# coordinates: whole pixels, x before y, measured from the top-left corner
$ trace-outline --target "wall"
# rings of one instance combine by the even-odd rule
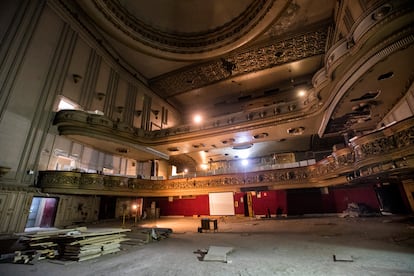
[[[384,118],[382,121],[382,124],[387,125],[404,119],[410,117],[414,115],[414,84],[412,84],[405,95],[404,96],[393,108]]]
[[[23,232],[27,223],[30,207],[32,202],[33,196],[38,196],[42,197],[46,195],[34,192],[18,191],[0,191],[0,233],[8,233]],[[97,221],[98,217],[100,198],[93,196],[79,196],[49,195],[48,193],[47,197],[53,197],[58,199],[58,204],[55,222],[53,226],[58,227],[63,227],[72,225],[79,222],[90,222]]]
[[[0,233],[8,233],[23,232],[26,224],[30,208],[31,202],[33,195],[32,193],[23,191],[0,191]]]
[[[333,199],[335,203],[335,212],[340,213],[347,209],[349,203],[363,203],[367,205],[373,209],[379,211],[380,207],[377,196],[373,187],[374,186],[366,186],[362,187],[340,188],[335,188],[330,190],[330,194]]]
[[[161,216],[178,216],[209,215],[209,195],[198,195],[200,196],[186,197],[165,197],[145,198],[144,203],[144,208],[149,208],[152,201],[156,201],[156,207],[160,209]],[[285,214],[287,209],[286,200],[286,193],[283,189],[277,191],[266,191],[262,192],[259,198],[257,193],[252,199],[255,215],[267,215],[267,208],[269,208],[272,215],[275,215],[278,207],[282,208]],[[244,203],[242,199],[245,193],[234,193],[235,211],[235,215],[244,215]]]
[[[160,208],[160,216],[178,216],[209,215],[209,195],[198,195],[200,196],[178,198],[174,197],[171,201],[171,198],[166,197],[162,198],[148,198],[146,202],[156,201],[156,208]]]
[[[278,190],[276,191],[268,191],[256,192],[256,195],[252,197],[252,202],[253,206],[254,214],[262,216],[268,214],[268,208],[271,215],[275,215],[278,208],[281,208],[283,213],[286,214],[287,208],[286,191],[282,190]]]
[[[268,208],[272,216],[276,215],[277,209],[281,207],[283,214],[286,214],[287,209],[286,194],[286,190],[272,190],[270,191],[264,191],[253,193],[252,198],[252,202],[254,213],[255,215],[264,216],[268,214]],[[246,193],[235,193],[235,211],[236,215],[245,215],[245,203],[243,198]]]
[[[148,109],[154,108],[168,110],[168,126],[174,126],[180,120],[178,112],[149,89],[144,80],[134,76],[123,68],[117,60],[104,49],[102,45],[87,33],[77,20],[72,21],[64,14],[69,12],[57,1],[4,0],[0,2],[0,12],[8,14],[1,17],[0,38],[0,110],[0,154],[0,166],[11,167],[10,172],[0,179],[1,183],[30,186],[34,183],[36,175],[28,172],[48,168],[53,158],[54,143],[58,134],[56,129],[52,124],[58,101],[62,96],[74,102],[84,111],[99,110],[111,119],[120,121],[130,126],[141,127],[143,117],[135,111],[143,109],[144,98],[150,99]],[[102,156],[86,150],[79,162],[84,166],[88,163],[98,171]],[[116,173],[124,174],[132,171],[125,162],[120,162],[119,169]],[[159,123],[160,117],[148,116],[148,120],[154,120]],[[73,144],[77,147],[69,149],[69,155],[73,149],[82,149],[82,145]]]
[[[282,214],[297,215],[323,213],[340,213],[347,209],[349,203],[363,203],[375,210],[379,210],[380,206],[373,186],[365,186],[363,187],[347,187],[341,188],[319,189],[274,190],[257,192],[253,193],[252,198],[253,211],[255,216],[266,216],[269,208],[271,216],[275,216],[278,208],[282,208]],[[161,216],[180,216],[209,215],[209,200],[208,195],[200,195],[187,198],[172,197],[172,199],[167,197],[145,198],[144,203],[144,208],[149,208],[152,201],[156,201],[156,207],[160,209]],[[243,198],[246,193],[239,192],[234,194],[235,210],[236,215],[245,215],[244,199]]]
[[[100,199],[101,198],[93,196],[75,196],[57,195],[53,196],[59,199],[55,222],[55,227],[62,227],[69,226],[74,224],[91,222],[99,220],[98,219]]]
[[[143,200],[142,198],[120,197],[118,197],[116,203],[115,218],[119,219],[122,221],[124,215],[127,220],[132,219],[130,218],[134,217],[134,219],[136,214],[138,217],[141,217],[143,208]],[[137,208],[137,209],[132,208],[135,204]]]
[[[122,175],[126,175],[134,177],[137,175],[137,163],[135,160],[129,159],[119,156],[115,156],[111,154],[98,151],[90,147],[83,145],[61,136],[48,134],[42,154],[38,166],[39,170],[77,170],[94,173],[103,171],[103,167],[113,171],[113,174]],[[72,164],[70,166],[66,164]]]

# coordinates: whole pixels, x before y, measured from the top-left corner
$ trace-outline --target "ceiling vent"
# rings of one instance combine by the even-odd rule
[[[302,127],[293,128],[289,128],[287,131],[288,134],[293,135],[302,135],[304,133],[305,127],[304,127],[300,126]]]
[[[261,133],[254,135],[253,138],[256,139],[261,139],[266,137],[270,134],[266,133]]]

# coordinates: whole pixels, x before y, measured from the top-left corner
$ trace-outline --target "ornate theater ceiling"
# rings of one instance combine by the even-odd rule
[[[412,45],[390,54],[390,58],[384,58],[383,62],[373,59],[375,53],[397,41],[403,34],[387,40],[395,30],[400,29],[394,24],[408,25],[407,20],[392,24],[383,32],[368,31],[375,23],[388,24],[383,18],[391,18],[393,14],[407,13],[407,19],[413,7],[406,1],[396,1],[394,6],[377,1],[357,5],[372,11],[372,15],[366,14],[367,23],[344,12],[345,7],[351,9],[355,3],[344,1],[341,5],[338,1],[286,0],[159,0],[145,1],[123,0],[76,0],[88,21],[94,22],[103,46],[109,49],[125,69],[145,83],[161,98],[181,112],[184,124],[190,123],[192,114],[198,112],[213,121],[214,131],[206,131],[177,140],[169,138],[153,144],[153,149],[169,155],[172,162],[201,164],[213,160],[231,160],[238,156],[238,148],[249,144],[250,156],[261,156],[272,153],[293,152],[328,151],[347,133],[355,133],[373,130],[382,118],[401,97],[385,91],[395,90],[402,94],[412,80],[412,66],[406,56],[413,56]],[[348,27],[349,40],[340,37],[343,26]],[[299,89],[307,91],[307,99],[301,100],[297,94]],[[240,115],[248,122],[238,123]],[[357,62],[367,62],[367,67],[360,66]],[[180,130],[170,130],[170,135]],[[358,33],[363,27],[365,33]],[[363,40],[371,35],[371,40]]]

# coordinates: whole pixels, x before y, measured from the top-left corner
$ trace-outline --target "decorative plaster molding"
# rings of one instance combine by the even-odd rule
[[[353,65],[336,83],[329,97],[325,102],[326,110],[323,117],[322,122],[318,131],[319,136],[323,136],[329,121],[334,111],[339,106],[340,102],[351,86],[354,83],[373,66],[391,54],[414,43],[414,36],[412,33],[412,28],[410,28],[397,33],[384,41],[382,43],[371,49],[366,53],[355,61]],[[331,79],[331,75],[333,71],[332,67],[328,72],[329,79]]]
[[[223,64],[223,59],[218,59],[196,66],[198,67],[191,66],[157,78],[150,81],[150,87],[159,94],[170,97],[183,92],[205,86],[234,77],[249,73],[256,72],[291,62],[314,56],[325,54],[325,48],[328,26],[324,26],[312,31],[307,32],[284,40],[276,41],[272,40],[263,45],[234,53],[226,57],[225,61],[234,65],[230,71]]]
[[[79,4],[94,17],[107,32],[120,38],[124,43],[142,51],[149,53],[153,55],[176,60],[192,60],[220,55],[229,51],[245,43],[262,32],[280,15],[287,5],[287,0],[278,1],[272,0],[268,1],[264,0],[254,1],[243,11],[239,15],[220,26],[197,32],[184,32],[165,30],[147,23],[131,14],[128,10],[117,1],[111,0],[96,0],[90,1],[78,0]]]

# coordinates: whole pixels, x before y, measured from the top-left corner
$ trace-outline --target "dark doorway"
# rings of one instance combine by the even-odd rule
[[[58,198],[37,197],[33,197],[26,226],[26,228],[40,227],[41,228],[53,227],[55,219],[58,203]]]
[[[251,192],[247,192],[244,196],[244,210],[245,216],[249,217],[253,217],[254,216],[253,209],[252,196]]]
[[[287,203],[288,215],[293,215],[314,214],[323,213],[323,204],[321,192],[320,188],[310,188],[308,189],[297,189],[287,190]]]
[[[115,218],[116,204],[116,197],[108,196],[102,196],[100,202],[99,219],[113,219]]]
[[[408,211],[404,204],[404,202],[398,184],[391,184],[383,185],[385,184],[375,187],[375,191],[381,207],[381,211],[396,214],[403,214],[408,213]]]

